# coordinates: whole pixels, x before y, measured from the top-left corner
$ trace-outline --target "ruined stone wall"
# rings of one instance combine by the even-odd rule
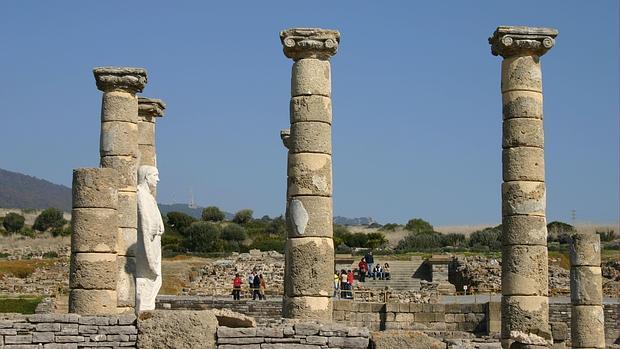
[[[75,314],[38,314],[32,315],[0,314],[0,348],[47,348],[52,349],[86,347],[135,347],[137,338],[136,317],[132,315],[90,316],[82,316]]]
[[[604,322],[606,342],[607,346],[614,344],[620,344],[620,304],[606,304],[603,306],[604,310]],[[571,303],[551,303],[549,311],[549,322],[559,322],[566,323],[570,329],[571,323]],[[570,338],[570,330],[568,334]]]

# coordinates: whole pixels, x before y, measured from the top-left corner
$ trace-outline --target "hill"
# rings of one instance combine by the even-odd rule
[[[40,209],[44,209],[50,207],[54,207],[67,212],[71,211],[72,202],[71,193],[71,189],[65,186],[52,183],[48,181],[19,173],[0,169],[0,207],[9,208]]]

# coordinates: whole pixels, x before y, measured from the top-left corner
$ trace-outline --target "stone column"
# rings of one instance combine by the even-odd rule
[[[117,169],[120,178],[118,190],[119,236],[117,240],[118,266],[118,273],[117,292],[119,312],[134,312],[135,298],[135,247],[137,239],[137,205],[136,198],[138,151],[138,100],[135,94],[142,91],[147,81],[147,72],[141,68],[105,67],[93,69],[98,89],[103,91],[101,118],[101,142],[100,147],[101,167]]]
[[[571,235],[570,253],[571,269],[570,273],[571,303],[571,340],[573,348],[606,348],[604,330],[604,310],[602,304],[602,282],[600,248],[600,236],[595,233],[579,233]]]
[[[139,166],[144,165],[148,165],[157,167],[156,154],[155,129],[155,121],[157,117],[163,117],[166,106],[162,100],[149,98],[139,97],[138,102],[138,162]]]
[[[547,346],[551,344],[551,335],[548,319],[548,276],[545,179],[544,166],[543,102],[540,57],[553,47],[557,29],[502,26],[497,28],[489,41],[493,55],[502,55],[501,88],[503,103],[503,132],[502,151],[503,173],[502,196],[502,329],[501,334],[503,348]]]
[[[283,305],[283,316],[291,318],[302,318],[332,320],[332,307],[334,256],[332,216],[332,170],[331,127],[332,118],[330,57],[337,52],[340,36],[337,31],[320,29],[301,29],[284,30],[280,34],[285,56],[294,60],[292,69],[290,115],[290,138],[283,134],[283,139],[288,148],[287,223],[288,237],[285,249],[285,293]]]
[[[118,212],[117,170],[106,168],[84,168],[74,170],[72,189],[73,196],[70,283],[69,312],[83,314],[117,314],[117,295],[116,291],[117,275],[117,266],[116,241],[118,233]]]

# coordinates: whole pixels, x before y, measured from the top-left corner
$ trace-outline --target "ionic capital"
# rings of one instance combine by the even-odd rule
[[[142,97],[138,97],[138,116],[142,118],[148,118],[163,117],[166,106],[162,100],[158,99]]]
[[[499,26],[488,40],[491,45],[491,53],[496,56],[500,55],[504,58],[521,55],[531,55],[542,56],[555,45],[555,38],[558,34],[558,30],[551,28],[539,28],[520,26]]]
[[[147,83],[147,74],[146,70],[142,68],[122,67],[100,67],[92,69],[96,82],[97,88],[104,92],[120,91],[132,93],[133,94],[141,92]]]
[[[280,38],[283,45],[283,50],[286,57],[296,60],[308,58],[328,59],[337,53],[340,39],[340,35],[339,31],[316,28],[292,28],[280,32]]]

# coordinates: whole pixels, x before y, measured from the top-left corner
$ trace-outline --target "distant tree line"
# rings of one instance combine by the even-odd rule
[[[67,220],[64,219],[62,211],[56,208],[47,208],[40,213],[36,218],[33,225],[30,227],[25,224],[25,218],[23,215],[13,212],[7,214],[0,219],[3,229],[0,229],[0,233],[3,235],[16,234],[34,238],[45,232],[49,232],[54,236],[66,236],[71,235],[71,230]]]

